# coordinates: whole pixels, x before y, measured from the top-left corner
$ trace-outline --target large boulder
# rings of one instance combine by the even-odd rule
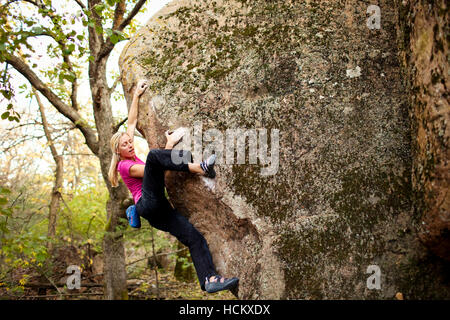
[[[399,15],[399,55],[405,71],[404,83],[409,94],[410,114],[412,125],[412,153],[413,157],[412,172],[412,184],[416,195],[415,204],[415,213],[421,221],[418,233],[421,241],[437,255],[450,261],[450,125],[450,108],[449,101],[450,73],[449,66],[450,56],[449,49],[450,19],[448,5],[445,0],[436,1],[432,7],[424,0],[413,3],[407,2],[400,6]]]
[[[218,154],[215,180],[187,173],[167,172],[166,184],[171,203],[203,233],[209,244],[217,270],[223,275],[240,277],[238,297],[247,299],[391,299],[400,291],[405,298],[450,298],[450,288],[444,272],[448,263],[432,254],[418,239],[420,220],[414,209],[415,193],[411,177],[412,167],[410,103],[397,48],[398,7],[386,0],[378,1],[380,11],[367,11],[368,5],[360,1],[262,1],[199,1],[172,1],[152,17],[124,48],[119,61],[124,91],[129,105],[133,88],[140,78],[147,78],[151,85],[140,101],[138,129],[147,140],[150,148],[163,148],[165,143],[164,130],[185,127],[191,131],[176,148],[190,149],[196,163],[212,152]],[[244,139],[245,157],[239,149],[235,158],[226,156],[235,154],[231,141],[232,134]],[[267,154],[261,149],[267,137]],[[258,153],[251,142],[258,140]]]

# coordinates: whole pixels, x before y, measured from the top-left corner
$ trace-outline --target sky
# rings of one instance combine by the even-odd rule
[[[14,106],[17,106],[16,110],[20,112],[34,114],[38,113],[38,107],[35,99],[27,98],[24,93],[20,93],[19,86],[26,83],[29,89],[30,86],[27,80],[17,72],[13,72],[13,84],[16,94]],[[171,0],[148,0],[144,6],[146,8],[145,12],[141,12],[136,15],[135,19],[142,26],[158,11]],[[114,81],[113,74],[119,74],[118,58],[127,42],[126,40],[118,43],[111,54],[107,64],[108,82],[110,86]],[[121,118],[125,117],[127,112],[126,102],[123,97],[122,85],[117,85],[119,100],[112,99],[113,117]],[[78,96],[80,103],[90,105],[90,91],[87,76],[79,82],[79,92]],[[45,105],[49,107],[47,114],[49,123],[57,122],[63,119],[56,111],[52,112],[52,108],[46,98],[41,98]],[[137,155],[142,159],[148,150],[146,142],[141,139],[135,139],[135,147]],[[45,50],[43,50],[36,61],[40,67],[51,67],[55,60],[45,55]],[[66,1],[54,1],[53,6],[57,9],[61,9],[69,11],[74,10],[74,13],[80,7],[68,5]],[[33,46],[37,48],[46,47],[48,40],[43,37],[40,37],[33,40]],[[42,159],[41,163],[37,165],[42,169],[49,171],[52,164]],[[11,123],[5,120],[0,120],[0,125],[6,128],[18,123],[15,122]],[[7,103],[4,101],[0,103],[0,113],[3,113],[6,108]],[[27,9],[24,5],[21,9],[25,14]],[[36,148],[42,148],[41,144],[36,144]],[[46,152],[50,153],[47,147]]]

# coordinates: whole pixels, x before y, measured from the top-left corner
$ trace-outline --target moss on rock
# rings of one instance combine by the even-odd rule
[[[173,9],[160,14],[161,23],[152,18],[146,26],[145,37],[137,36],[134,45],[125,49],[121,61],[130,61],[127,56],[137,57],[133,61],[122,65],[125,88],[130,88],[136,80],[136,74],[145,75],[150,81],[150,93],[164,98],[164,106],[155,110],[154,127],[161,128],[177,122],[189,126],[200,120],[204,129],[215,128],[224,133],[229,128],[266,129],[271,147],[271,129],[279,130],[279,168],[275,175],[261,176],[262,164],[248,164],[248,144],[245,164],[218,164],[217,193],[210,204],[216,209],[202,211],[199,204],[191,204],[182,191],[173,192],[170,197],[190,210],[190,217],[202,227],[218,220],[216,214],[229,214],[228,219],[240,225],[235,228],[221,229],[205,235],[212,243],[213,257],[224,270],[242,278],[239,293],[241,298],[360,299],[392,299],[399,290],[407,297],[450,297],[450,287],[442,273],[445,263],[431,259],[417,237],[419,215],[414,205],[423,195],[413,187],[414,172],[410,136],[415,124],[409,113],[408,92],[399,64],[409,56],[400,50],[407,47],[411,31],[403,20],[409,13],[403,8],[393,8],[388,0],[378,2],[383,14],[383,28],[370,31],[366,25],[366,4],[355,0],[346,3],[327,1],[188,1],[173,2]],[[366,285],[368,265],[378,265],[382,273],[382,290],[369,290]],[[436,160],[431,153],[421,171],[432,175]],[[222,254],[238,247],[239,262]],[[426,38],[416,46],[425,50],[429,45]],[[428,265],[431,275],[423,278],[423,272]],[[397,39],[396,26],[405,31]],[[431,82],[440,83],[439,74],[434,75]],[[146,137],[152,136],[154,129],[147,129]],[[148,116],[140,119],[144,124],[150,120]],[[393,45],[398,39],[400,52]],[[278,276],[272,282],[271,271]],[[193,186],[191,181],[182,186]]]

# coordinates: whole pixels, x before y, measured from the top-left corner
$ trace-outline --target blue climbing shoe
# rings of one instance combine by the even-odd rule
[[[222,290],[226,290],[233,289],[238,283],[239,279],[235,277],[231,278],[224,278],[219,275],[216,275],[214,280],[210,282],[208,278],[206,278],[205,286],[205,290],[209,293],[212,293],[217,292]],[[223,282],[221,282],[222,280],[223,278]]]
[[[131,206],[127,208],[126,213],[127,218],[130,226],[134,228],[140,228],[141,226],[140,216],[138,214],[135,205],[131,205]]]

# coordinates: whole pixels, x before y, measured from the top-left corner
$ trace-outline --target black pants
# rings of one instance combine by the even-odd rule
[[[204,290],[205,278],[212,276],[217,274],[215,270],[209,248],[205,239],[191,223],[175,209],[171,205],[165,196],[164,191],[165,184],[164,179],[164,171],[169,170],[190,172],[187,161],[177,164],[172,161],[171,152],[178,152],[178,155],[184,159],[189,159],[192,163],[192,156],[191,151],[171,149],[151,149],[147,156],[144,173],[142,189],[142,195],[135,206],[138,214],[149,221],[150,225],[160,230],[168,232],[189,248],[191,257],[194,264],[201,288]]]

